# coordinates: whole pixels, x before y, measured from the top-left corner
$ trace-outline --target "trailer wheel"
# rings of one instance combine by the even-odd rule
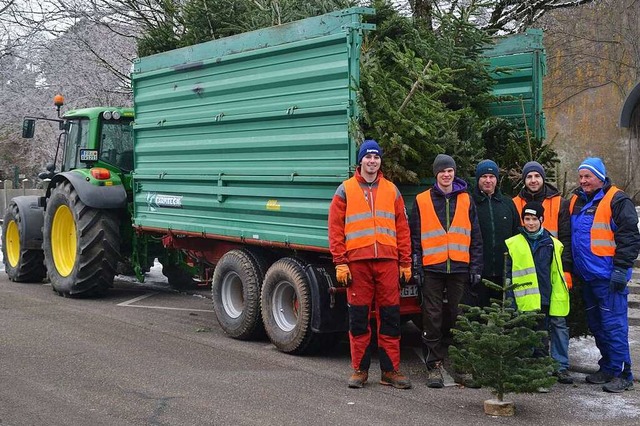
[[[44,255],[42,250],[32,249],[25,249],[21,246],[20,237],[20,228],[21,218],[18,206],[12,201],[6,210],[3,221],[2,230],[2,244],[3,262],[5,266],[5,270],[10,280],[17,282],[41,282],[46,275],[44,263]]]
[[[292,258],[282,258],[274,263],[267,272],[262,290],[262,314],[265,330],[272,343],[282,352],[294,354],[303,354],[313,347],[312,342],[314,334],[311,328],[311,298],[308,280],[302,261]]]
[[[116,271],[117,263],[120,257],[119,252],[120,242],[119,221],[115,211],[107,209],[97,209],[86,206],[79,197],[76,191],[68,181],[58,182],[52,192],[46,208],[44,222],[44,251],[45,263],[53,290],[63,296],[102,296],[112,284]]]
[[[212,295],[214,311],[219,324],[230,337],[243,340],[254,338],[260,335],[263,329],[260,314],[260,289],[264,276],[261,268],[251,253],[246,250],[235,249],[226,253],[216,265],[212,281]]]

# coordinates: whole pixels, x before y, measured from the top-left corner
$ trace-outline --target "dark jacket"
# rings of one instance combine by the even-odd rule
[[[546,306],[550,305],[550,299],[552,286],[551,281],[551,266],[554,256],[554,249],[551,235],[547,230],[543,230],[542,236],[535,240],[530,239],[526,231],[520,227],[520,231],[524,236],[532,251],[541,299],[541,305]],[[507,277],[511,279],[512,262],[510,256],[507,260]],[[510,290],[507,296],[513,298],[513,290]]]
[[[611,180],[607,177],[604,186],[589,197],[580,187],[573,192],[577,197],[571,216],[573,235],[572,241],[574,249],[574,269],[584,280],[609,279],[614,267],[624,269],[631,268],[638,255],[640,248],[640,236],[638,230],[638,215],[632,201],[624,192],[620,191],[615,194],[611,202],[612,214],[612,225],[616,247],[614,258],[593,255],[590,246],[591,242],[590,231],[596,209],[605,193],[611,189]]]
[[[482,235],[483,245],[483,276],[488,277],[502,277],[504,272],[504,255],[507,250],[504,241],[508,238],[515,235],[519,232],[520,222],[520,218],[516,208],[511,198],[501,193],[499,189],[490,197],[485,194],[476,187],[472,194],[476,205],[478,219]]]
[[[569,210],[569,201],[563,198],[561,199],[558,223],[558,238],[564,247],[562,258],[563,268],[565,272],[572,272],[573,268],[572,243],[571,238],[571,222]],[[544,182],[542,190],[537,193],[533,194],[524,187],[518,195],[527,201],[537,201],[541,203],[547,198],[560,197],[562,196],[556,187],[548,183]]]
[[[438,273],[465,273],[481,274],[483,266],[483,242],[475,205],[471,196],[469,216],[471,224],[470,263],[459,262],[448,259],[448,260],[439,264],[426,266],[423,270]],[[461,179],[456,177],[453,183],[453,191],[449,194],[444,194],[437,185],[434,185],[431,192],[431,196],[435,211],[444,229],[448,230],[447,224],[451,223],[456,210],[457,200],[457,195],[467,191],[467,183]],[[418,203],[414,202],[412,212],[410,216],[409,223],[411,233],[412,251],[414,259],[422,259],[421,234],[421,221]]]

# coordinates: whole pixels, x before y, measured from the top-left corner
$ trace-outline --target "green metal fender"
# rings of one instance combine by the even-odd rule
[[[125,208],[127,204],[127,196],[123,185],[107,186],[97,186],[89,182],[80,174],[71,171],[60,173],[54,176],[50,183],[46,193],[46,198],[49,198],[51,191],[55,187],[58,182],[66,180],[70,182],[73,186],[82,202],[87,206],[98,209],[114,209]]]

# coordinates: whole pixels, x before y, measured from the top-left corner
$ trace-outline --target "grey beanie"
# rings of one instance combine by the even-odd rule
[[[546,178],[544,169],[541,164],[535,161],[530,161],[525,164],[522,170],[522,180],[524,181],[527,175],[531,172],[538,172],[544,180]]]
[[[438,154],[435,159],[433,163],[433,173],[436,177],[438,173],[448,168],[452,168],[456,171],[456,165],[455,161],[451,156],[444,154]]]

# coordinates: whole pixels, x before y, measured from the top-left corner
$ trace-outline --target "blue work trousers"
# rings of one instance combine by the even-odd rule
[[[598,362],[601,370],[612,375],[632,380],[630,350],[628,339],[628,307],[627,302],[628,288],[621,292],[611,291],[609,280],[585,281],[582,292],[585,304],[588,326],[595,338],[595,342],[601,354],[601,358]]]
[[[544,321],[547,330],[549,334],[550,346],[550,355],[558,364],[558,371],[568,370],[569,364],[568,352],[569,340],[569,332],[565,317],[551,316],[547,314]]]

